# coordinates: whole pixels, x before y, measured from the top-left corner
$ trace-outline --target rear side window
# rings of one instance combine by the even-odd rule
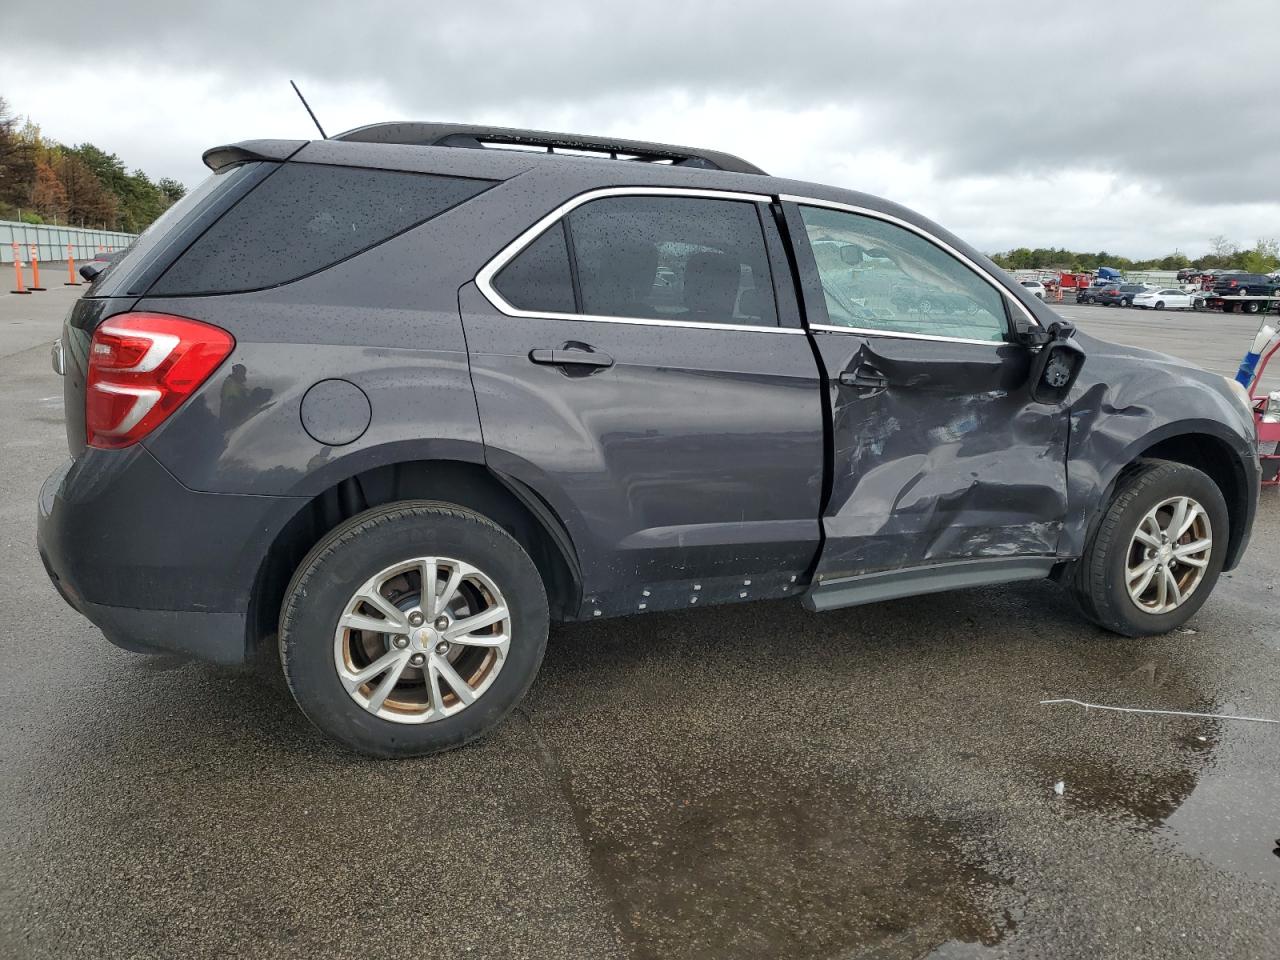
[[[581,296],[582,313],[595,316],[670,320],[689,322],[777,326],[777,320],[772,283],[757,204],[745,201],[663,196],[624,196],[594,200],[570,212],[568,220]]]
[[[297,279],[348,258],[448,210],[492,185],[492,181],[347,167],[296,163],[283,165],[216,222],[163,275],[149,293],[167,295],[235,292],[271,287]]]

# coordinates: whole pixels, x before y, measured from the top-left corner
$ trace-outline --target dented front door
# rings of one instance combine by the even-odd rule
[[[1063,408],[1031,403],[1025,385],[1029,356],[1021,346],[904,339],[819,330],[813,334],[828,373],[833,426],[833,466],[831,490],[823,521],[826,540],[817,571],[825,582],[871,572],[958,560],[1054,554],[1066,508],[1065,446],[1067,422]]]
[[[1053,556],[1066,513],[1066,407],[1032,402],[1027,383],[1032,354],[1011,338],[1010,293],[977,261],[919,225],[869,209],[815,201],[783,204],[799,272],[809,329],[825,370],[832,430],[830,478],[823,518],[825,541],[815,574],[824,583],[865,574],[960,561]]]

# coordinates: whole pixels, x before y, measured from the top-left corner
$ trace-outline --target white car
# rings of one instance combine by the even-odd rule
[[[1042,300],[1045,299],[1046,290],[1044,286],[1040,281],[1034,280],[1022,280],[1020,282],[1023,287],[1027,289],[1029,293]]]
[[[1190,309],[1192,305],[1192,294],[1173,287],[1149,290],[1136,294],[1133,298],[1132,305],[1139,308],[1150,309]]]

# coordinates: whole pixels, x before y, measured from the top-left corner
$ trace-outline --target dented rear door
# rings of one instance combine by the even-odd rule
[[[787,212],[802,277],[811,336],[825,368],[831,420],[831,472],[823,519],[825,542],[815,574],[824,583],[865,574],[965,560],[1054,555],[1066,514],[1066,408],[1032,402],[1027,387],[1031,353],[1007,339],[1008,314],[1005,296],[995,284],[953,253],[902,224],[876,220],[873,214],[791,207]]]

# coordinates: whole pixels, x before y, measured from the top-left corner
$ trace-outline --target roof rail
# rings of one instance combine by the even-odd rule
[[[575,155],[594,155],[609,159],[666,164],[762,175],[764,171],[739,157],[718,151],[639,141],[594,136],[476,125],[418,122],[383,122],[360,127],[335,135],[332,140],[426,146],[445,146],[482,149],[488,146],[540,148],[549,153],[573,151]]]

